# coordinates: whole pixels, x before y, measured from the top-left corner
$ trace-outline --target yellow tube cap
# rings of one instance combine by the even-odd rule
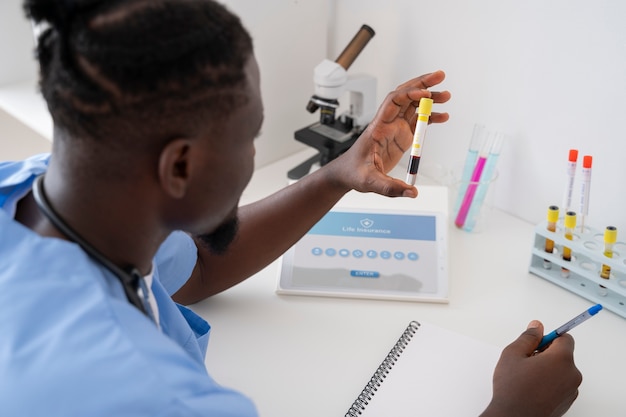
[[[605,230],[604,237],[604,242],[607,243],[615,243],[617,239],[617,228],[613,226],[607,226]]]
[[[565,216],[564,223],[565,228],[572,229],[576,228],[576,213],[572,211],[568,211]]]
[[[548,207],[547,218],[548,222],[552,222],[553,223],[558,221],[559,211],[559,207],[554,205]]]
[[[419,107],[417,113],[421,115],[425,115],[430,116],[432,111],[433,100],[429,98],[421,98],[419,103]]]

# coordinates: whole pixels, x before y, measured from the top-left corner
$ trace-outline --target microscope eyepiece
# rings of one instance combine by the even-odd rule
[[[337,63],[347,70],[372,38],[375,36],[375,31],[368,25],[364,24],[359,30],[351,41],[346,47],[335,61]]]

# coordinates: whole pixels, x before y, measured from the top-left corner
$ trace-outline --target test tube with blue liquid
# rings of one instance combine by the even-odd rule
[[[501,152],[504,136],[502,133],[495,132],[488,155],[475,195],[471,202],[468,214],[462,229],[468,231],[472,231],[475,226],[490,185],[494,177],[496,171],[495,169],[498,158]]]

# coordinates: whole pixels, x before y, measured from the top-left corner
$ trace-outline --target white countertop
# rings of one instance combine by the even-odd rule
[[[53,132],[53,123],[47,107],[46,103],[38,89],[37,80],[34,79],[12,84],[0,86],[0,110],[3,110],[46,139],[52,140]]]

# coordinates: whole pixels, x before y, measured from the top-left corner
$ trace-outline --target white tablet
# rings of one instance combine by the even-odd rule
[[[411,301],[448,302],[447,233],[447,213],[423,211],[335,207],[282,257],[277,292],[281,294],[310,295],[342,297],[390,299]]]

